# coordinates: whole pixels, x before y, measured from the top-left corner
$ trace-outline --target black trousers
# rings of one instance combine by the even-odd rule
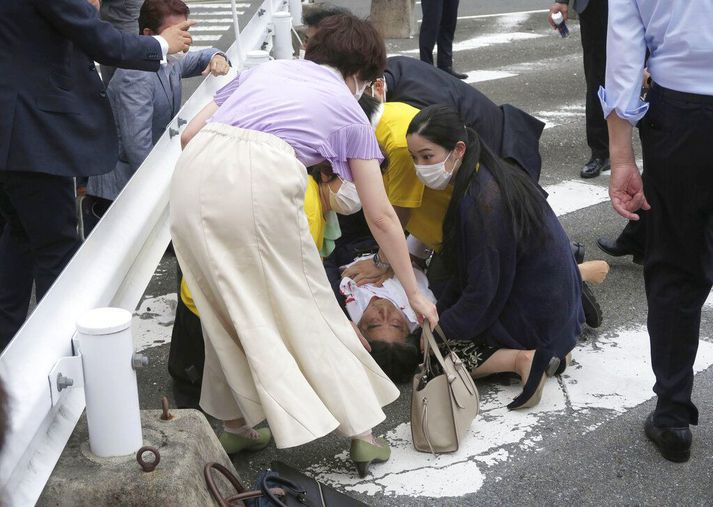
[[[597,93],[600,87],[605,85],[606,47],[608,12],[608,0],[590,0],[586,9],[579,14],[584,71],[586,84],[586,133],[588,145],[594,158],[609,158],[608,128]]]
[[[640,218],[638,221],[629,221],[618,237],[617,242],[624,247],[638,254],[643,254],[645,249],[646,235],[646,224],[648,215],[648,211],[640,210],[636,212]]]
[[[4,349],[26,319],[34,281],[37,301],[41,299],[71,258],[80,244],[76,234],[77,221],[73,178],[40,173],[0,171],[0,212],[5,222],[0,239],[0,347]]]
[[[437,64],[438,68],[446,69],[453,68],[453,42],[457,19],[459,0],[422,0],[422,22],[419,37],[420,59],[426,63],[433,64],[433,54],[434,44],[438,44]]]
[[[644,262],[644,275],[648,305],[648,327],[651,344],[652,366],[657,379],[654,388],[658,398],[654,421],[657,426],[685,426],[698,423],[698,412],[691,400],[693,381],[693,364],[697,353],[702,306],[713,286],[713,145],[709,136],[713,129],[713,98],[674,92],[655,86],[648,95],[650,110],[640,124],[644,169],[644,192],[651,207],[646,220],[646,242]]]

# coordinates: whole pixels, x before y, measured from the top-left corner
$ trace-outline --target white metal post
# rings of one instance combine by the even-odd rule
[[[293,26],[302,26],[302,0],[289,0],[289,10],[291,14],[292,18],[292,22]]]
[[[237,11],[236,0],[231,0],[231,6],[233,21],[233,26],[235,38],[235,46],[237,58],[237,68],[240,69],[243,67],[244,59],[243,49],[241,43],[241,37],[239,21]]]
[[[77,321],[78,339],[82,355],[84,375],[87,419],[90,447],[94,454],[101,457],[123,456],[136,452],[143,444],[137,382],[132,363],[134,355],[131,327],[132,312],[118,308],[99,308],[90,311],[81,316]]]
[[[275,59],[291,59],[293,56],[293,51],[291,33],[291,24],[292,18],[289,12],[282,11],[274,13],[274,14],[272,19],[275,33],[274,34],[274,40],[273,55]]]
[[[270,60],[269,52],[262,50],[254,50],[247,53],[244,66],[247,69],[251,68],[266,62]]]

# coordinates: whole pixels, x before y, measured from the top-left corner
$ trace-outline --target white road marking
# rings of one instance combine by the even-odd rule
[[[569,180],[557,184],[544,187],[544,190],[548,192],[548,196],[547,200],[557,216],[560,216],[610,200],[607,187],[590,184],[575,180]]]
[[[212,47],[213,46],[205,46],[197,45],[193,45],[189,48],[189,52],[199,51],[204,49],[208,49]]]
[[[710,293],[708,297],[704,303],[704,308],[711,309],[713,309],[713,292]]]
[[[188,3],[189,8],[194,9],[231,9],[231,3]],[[236,3],[236,9],[241,8],[246,8],[250,7],[251,3]]]
[[[566,105],[552,111],[540,111],[533,114],[533,115],[545,123],[545,129],[547,129],[583,120],[585,116],[585,108],[584,104],[575,104],[573,105]]]
[[[232,11],[213,11],[197,12],[191,12],[189,17],[194,20],[194,16],[202,16],[196,19],[201,22],[208,18],[201,17],[203,16],[222,16],[218,19],[225,20],[229,20],[232,24]],[[236,14],[240,15],[244,14],[245,11],[238,10]]]
[[[147,297],[135,312],[132,321],[132,331],[135,349],[139,351],[165,344],[170,342],[177,304],[177,297],[176,292],[156,297]]]
[[[504,16],[522,15],[526,15],[538,13],[546,13],[550,11],[547,9],[540,9],[536,10],[518,11],[513,12],[503,13],[499,13],[480,15],[476,15],[460,16],[456,19],[461,20],[483,19],[488,18],[496,18]],[[422,23],[422,19],[418,19],[418,23]]]
[[[207,32],[211,31],[216,32],[223,32],[231,28],[231,24],[225,25],[227,24],[201,24],[190,28],[190,33],[201,32]]]
[[[216,41],[220,39],[223,35],[221,34],[217,34],[219,35],[195,35],[191,38],[195,41]]]
[[[526,40],[540,38],[545,36],[541,34],[521,32],[513,32],[511,33],[496,33],[481,35],[473,38],[458,42],[453,45],[453,51],[456,52],[471,50],[498,44],[505,44],[520,40]],[[404,50],[400,54],[417,54],[419,49]]]
[[[536,408],[521,412],[509,412],[504,406],[521,391],[521,385],[495,386],[481,399],[481,414],[473,423],[458,453],[435,455],[416,452],[412,445],[409,423],[403,423],[387,433],[386,437],[392,447],[392,458],[385,464],[372,466],[369,479],[358,479],[346,451],[308,467],[308,473],[325,482],[354,492],[371,495],[379,493],[389,497],[407,496],[441,498],[476,493],[486,481],[497,481],[497,466],[514,456],[537,451],[543,436],[537,432],[538,424],[553,417],[566,418],[575,423],[584,414],[591,418],[592,410],[602,417],[594,424],[582,427],[582,434],[588,433],[610,420],[651,398],[654,379],[650,364],[648,334],[643,326],[630,329],[621,329],[609,336],[578,345],[573,352],[574,362],[562,376],[562,385],[553,379],[548,380],[541,402]],[[713,364],[713,344],[701,341],[694,370],[700,372]]]
[[[469,84],[501,79],[517,76],[518,74],[513,73],[504,71],[490,70],[477,70],[473,71],[468,71],[467,73],[468,77],[463,81]]]

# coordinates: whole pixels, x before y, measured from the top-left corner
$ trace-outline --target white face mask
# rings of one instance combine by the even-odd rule
[[[359,211],[362,207],[355,185],[351,182],[347,181],[342,181],[342,185],[336,194],[329,187],[329,204],[334,212],[344,215],[350,215]]]
[[[358,81],[354,75],[352,77],[354,81],[355,87],[355,89],[354,96],[356,100],[359,100],[363,94],[369,83],[364,83],[360,86]]]
[[[446,159],[439,163],[428,165],[421,165],[415,164],[415,168],[417,176],[424,185],[435,190],[442,190],[446,188],[452,177],[453,171],[458,166],[454,164],[452,171],[447,171],[445,165],[453,152],[451,151],[446,158]]]

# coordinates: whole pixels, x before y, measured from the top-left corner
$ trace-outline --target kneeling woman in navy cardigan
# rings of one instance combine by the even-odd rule
[[[524,383],[523,391],[507,408],[514,409],[534,406],[539,402],[546,378],[558,372],[576,343],[584,318],[581,300],[582,281],[566,234],[545,198],[525,172],[497,156],[472,129],[466,128],[455,111],[445,106],[429,106],[414,117],[407,131],[408,146],[414,160],[418,177],[428,187],[441,190],[450,184],[455,187],[443,225],[443,243],[437,262],[432,264],[433,270],[445,271],[447,283],[432,286],[437,297],[441,326],[448,340],[457,343],[475,359],[473,373],[476,378],[499,372],[517,372]]]

